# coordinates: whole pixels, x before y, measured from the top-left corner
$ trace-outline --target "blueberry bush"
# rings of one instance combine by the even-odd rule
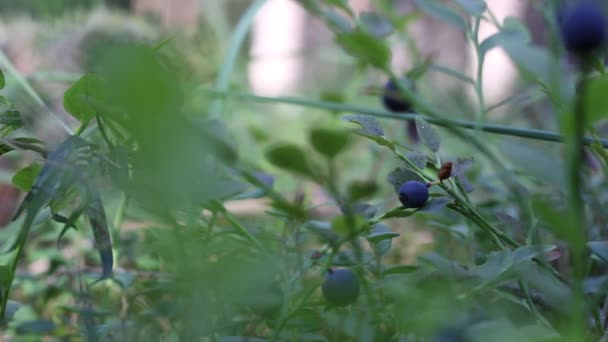
[[[53,115],[67,135],[59,144],[47,143],[27,130],[27,114],[2,95],[0,150],[3,157],[34,156],[10,178],[26,194],[9,225],[0,231],[0,336],[11,340],[204,341],[608,341],[608,194],[605,120],[608,115],[608,74],[605,67],[607,7],[600,1],[538,1],[547,44],[534,43],[525,24],[512,16],[498,22],[483,0],[415,0],[415,11],[403,19],[388,1],[378,1],[374,12],[356,13],[344,0],[297,0],[299,5],[329,28],[360,79],[373,80],[366,100],[358,94],[320,95],[324,100],[302,97],[262,97],[247,92],[236,70],[251,22],[266,1],[255,0],[243,14],[211,83],[192,70],[172,37],[151,43],[136,40],[99,48],[63,95],[63,106],[77,124],[75,128]],[[412,22],[430,16],[460,33],[471,44],[478,69],[475,76],[440,65],[411,46],[415,64],[404,75],[391,70],[391,40],[412,40],[407,31]],[[505,51],[519,72],[517,94],[493,105],[487,102],[481,77],[486,54],[495,48]],[[281,110],[301,110],[316,119],[297,124],[298,134],[282,134],[264,110],[281,105]],[[437,73],[455,79],[474,94],[469,104],[454,105],[459,99],[446,98],[430,75]],[[7,58],[0,58],[7,81],[36,94]],[[527,114],[542,107],[542,128],[527,128]],[[235,203],[264,203],[253,215],[238,213]],[[493,24],[498,32],[480,40],[480,24]],[[27,266],[42,260],[49,264],[43,273],[32,274]],[[241,123],[256,121],[255,130]],[[503,109],[509,118],[493,115]]]

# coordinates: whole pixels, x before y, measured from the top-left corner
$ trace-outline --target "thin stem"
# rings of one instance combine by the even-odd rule
[[[475,52],[477,57],[476,74],[475,84],[474,87],[478,102],[478,106],[476,118],[478,129],[482,129],[481,128],[485,122],[486,116],[486,112],[484,96],[483,91],[483,68],[485,57],[485,55],[481,53],[479,37],[479,31],[481,20],[481,18],[476,18],[474,28],[472,40],[474,45]]]
[[[240,51],[251,28],[255,17],[259,11],[266,2],[266,0],[258,0],[252,3],[240,19],[231,37],[226,55],[224,58],[224,63],[221,68],[216,82],[215,89],[220,92],[224,92],[228,90],[230,78],[232,76]],[[216,117],[222,115],[224,102],[222,98],[218,98],[211,103],[209,112],[212,117]]]
[[[485,132],[536,140],[564,143],[564,137],[557,133],[543,130],[513,127],[502,125],[485,123],[479,127],[477,123],[465,120],[460,120],[436,118],[414,113],[394,113],[380,109],[368,108],[360,106],[292,97],[274,97],[258,96],[246,93],[228,92],[207,89],[208,90],[202,90],[213,96],[224,97],[229,97],[246,101],[277,104],[279,103],[321,109],[329,111],[337,111],[355,113],[404,121],[421,118],[433,125],[441,127],[454,127],[473,130],[478,129]],[[585,145],[589,145],[596,141],[593,137],[585,137],[583,141]],[[604,147],[608,149],[608,139],[596,139]]]
[[[548,328],[553,329],[551,325],[542,315],[537,309],[531,297],[529,292],[528,287],[524,282],[520,280],[518,284],[524,295],[524,298],[529,309],[533,314],[539,323],[541,323],[548,327]]]
[[[572,131],[568,162],[568,178],[569,202],[572,212],[574,225],[568,228],[568,238],[572,254],[572,261],[574,280],[574,306],[572,310],[572,317],[573,332],[578,336],[583,336],[586,324],[583,319],[585,311],[585,294],[583,286],[586,271],[585,256],[585,247],[587,228],[582,197],[583,177],[581,170],[584,162],[584,145],[583,141],[586,124],[586,111],[585,104],[588,72],[591,67],[589,62],[583,58],[581,74],[578,86],[578,95],[575,101],[574,113],[568,113],[571,117]]]
[[[238,221],[222,204],[218,202],[218,206],[222,209],[222,214],[239,233],[253,244],[262,254],[267,255],[268,253],[264,247],[255,236],[252,235],[246,228],[241,225]]]
[[[12,148],[14,149],[21,150],[28,150],[33,151],[38,153],[45,158],[47,157],[48,153],[48,151],[42,147],[40,147],[34,144],[32,144],[25,142],[16,140],[4,138],[0,138],[0,142],[7,145]]]
[[[24,90],[34,101],[38,105],[43,109],[49,113],[69,135],[73,135],[74,131],[65,123],[59,118],[59,116],[50,109],[38,94],[31,86],[27,81],[16,69],[10,60],[0,48],[0,65],[16,78],[17,82]]]

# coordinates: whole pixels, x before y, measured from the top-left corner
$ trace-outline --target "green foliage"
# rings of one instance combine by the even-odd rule
[[[42,168],[42,166],[38,164],[33,164],[21,169],[14,175],[12,180],[13,184],[22,190],[27,192],[31,190]]]
[[[582,341],[606,339],[605,304],[608,263],[606,199],[608,160],[601,124],[606,115],[604,62],[600,55],[583,62],[575,73],[558,62],[565,58],[559,46],[533,45],[528,28],[514,17],[495,24],[492,10],[483,0],[415,0],[416,11],[400,18],[388,1],[377,2],[378,11],[357,13],[343,0],[297,2],[329,26],[358,79],[400,79],[390,68],[391,49],[387,37],[416,45],[408,34],[408,24],[428,15],[463,32],[473,48],[481,71],[488,51],[503,48],[521,72],[520,95],[489,107],[479,77],[434,64],[433,58],[411,49],[417,62],[406,74],[416,80],[416,94],[408,86],[398,90],[421,114],[394,113],[352,104],[364,99],[346,83],[338,96],[321,94],[329,102],[288,97],[270,98],[193,86],[200,81],[172,50],[173,39],[154,44],[101,38],[85,62],[86,72],[64,92],[64,109],[80,122],[80,128],[52,149],[29,133],[19,110],[4,96],[0,110],[0,157],[29,157],[14,174],[13,184],[27,193],[12,222],[0,231],[0,329],[11,338],[112,340],[325,341],[461,341]],[[289,104],[327,112],[321,121],[307,110],[312,125],[297,121],[298,132],[277,132],[270,111],[244,101]],[[460,110],[428,74],[437,71],[474,88],[470,112],[475,114],[475,122],[462,120]],[[556,121],[543,127],[558,127],[561,133],[499,125],[492,111],[507,106],[514,113],[499,120],[524,124],[531,109],[542,106]],[[397,195],[402,184],[415,179],[431,194],[421,208],[403,208]],[[255,1],[240,22],[229,50],[238,51],[261,2]],[[357,287],[332,283],[328,298],[325,276],[346,266]],[[236,54],[219,71],[216,89],[227,90]],[[415,122],[420,142],[404,144],[402,125]],[[497,33],[480,41],[478,27],[481,22],[499,25]],[[43,259],[49,267],[34,276],[26,266]],[[528,86],[547,102],[530,105],[529,92]],[[543,145],[505,139],[504,135],[545,141]],[[246,136],[251,120],[256,122],[255,137]],[[338,301],[342,291],[356,294]],[[577,77],[580,85],[576,90],[570,82]]]
[[[24,12],[36,17],[59,16],[68,10],[79,9],[88,9],[102,2],[101,0],[58,0],[50,1],[28,0],[15,1],[7,0],[0,0],[0,11],[4,14],[10,13],[11,14],[22,12]]]
[[[303,176],[314,178],[315,172],[304,150],[297,146],[292,144],[279,144],[272,146],[267,150],[266,155],[267,159],[275,166],[286,170],[294,172]]]
[[[65,91],[63,102],[65,110],[83,123],[86,123],[97,115],[96,104],[104,103],[105,97],[107,96],[104,92],[104,87],[100,78],[93,74],[86,74]]]

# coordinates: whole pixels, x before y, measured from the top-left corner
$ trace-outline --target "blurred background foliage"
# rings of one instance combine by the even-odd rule
[[[101,76],[106,92],[95,99],[110,105],[103,119],[120,127],[111,133],[117,148],[106,156],[114,162],[125,159],[131,164],[132,183],[96,178],[110,223],[115,261],[114,279],[88,286],[99,275],[99,258],[85,219],[77,221],[78,230],[70,229],[58,249],[55,243],[63,225],[49,220],[33,227],[11,294],[11,323],[0,335],[10,340],[85,340],[132,341],[163,340],[255,341],[278,340],[309,341],[513,341],[558,340],[555,332],[568,331],[570,291],[530,261],[542,252],[520,249],[518,256],[496,249],[494,239],[470,221],[443,207],[384,222],[381,243],[361,237],[360,250],[347,242],[328,259],[337,232],[344,231],[341,209],[331,196],[349,191],[366,181],[362,197],[378,215],[394,208],[399,202],[385,176],[404,163],[383,147],[355,135],[332,162],[317,152],[325,146],[311,138],[311,129],[320,128],[344,132],[343,111],[284,104],[285,97],[249,102],[237,95],[292,96],[380,110],[379,92],[387,77],[344,52],[320,19],[302,12],[303,1],[277,1],[261,9],[239,52],[232,49],[239,22],[258,1],[224,0],[161,2],[107,0],[1,1],[0,69],[6,73],[7,85],[3,92],[22,114],[26,124],[22,134],[40,138],[51,150],[66,138],[53,113],[75,130],[80,122],[64,110],[63,93],[85,73]],[[552,266],[569,273],[568,251],[553,229],[568,221],[550,205],[562,204],[563,145],[473,132],[508,168],[500,171],[466,140],[455,138],[447,128],[436,128],[442,147],[429,161],[471,158],[476,162],[465,172],[475,189],[469,199],[486,218],[517,241],[559,245],[548,255]],[[445,118],[477,121],[475,54],[450,13],[469,18],[456,4],[474,4],[479,1],[451,1],[448,6],[423,7],[428,1],[350,1],[361,12],[377,9],[391,19],[398,30],[386,40],[393,52],[392,66],[399,75],[429,59],[433,65],[418,78],[415,92]],[[509,60],[490,67],[485,118],[490,123],[557,131],[557,113],[534,78],[523,77]],[[352,308],[329,308],[319,291],[329,261],[340,267],[352,267],[366,280],[363,296]],[[22,195],[11,183],[13,172],[42,159],[30,152],[9,152],[0,159],[2,242],[14,234],[20,223],[8,223]],[[542,45],[553,35],[544,28],[542,5],[531,3],[515,6],[518,20],[501,13],[524,41]],[[605,240],[605,173],[590,168],[589,196],[594,219],[592,239]],[[312,182],[307,166],[289,174],[267,160],[265,151],[280,142],[290,142],[288,160],[299,167],[307,160],[323,181]],[[605,264],[595,256],[584,289],[602,305],[607,281]],[[378,118],[386,137],[409,147],[404,122]],[[220,97],[210,95],[221,79],[234,97],[225,98],[217,114],[212,110]],[[104,139],[96,128],[84,130],[91,141],[103,145]],[[243,169],[259,176],[258,183],[242,180]],[[342,11],[327,11],[325,15],[339,25]],[[530,285],[531,299],[525,296],[516,281]],[[285,28],[292,24],[300,28],[295,37]],[[505,1],[489,1],[498,13]],[[500,74],[503,69],[515,68],[510,78]],[[342,1],[324,1],[339,8]],[[596,127],[601,137],[604,129],[600,122]],[[504,186],[511,176],[518,182]]]

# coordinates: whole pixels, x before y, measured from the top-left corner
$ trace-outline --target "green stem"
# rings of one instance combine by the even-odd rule
[[[237,220],[222,204],[218,202],[217,204],[219,208],[221,208],[223,215],[228,221],[239,233],[241,235],[251,242],[262,254],[267,255],[269,254],[264,247],[255,236],[254,236],[244,227]]]
[[[536,318],[538,322],[543,324],[548,327],[548,328],[553,329],[553,328],[550,324],[542,315],[537,309],[529,293],[528,287],[523,281],[519,280],[518,284],[524,295],[525,300],[527,305],[529,309],[533,314]]]
[[[13,148],[13,149],[28,150],[36,152],[43,156],[45,158],[47,157],[48,153],[48,151],[42,147],[40,147],[34,144],[29,143],[11,139],[4,138],[0,138],[0,142],[9,146]]]
[[[216,82],[215,89],[219,92],[224,92],[228,90],[230,78],[232,76],[241,48],[244,44],[252,25],[255,17],[259,11],[266,2],[266,0],[255,0],[249,7],[240,19],[231,37],[226,55],[224,58],[224,63],[221,68]],[[211,103],[209,112],[210,116],[215,117],[220,116],[223,111],[224,100],[222,98],[218,98]]]
[[[572,310],[572,319],[573,333],[577,336],[583,336],[586,326],[584,319],[585,311],[585,295],[583,285],[586,271],[585,254],[587,227],[584,210],[584,204],[582,198],[583,176],[582,172],[584,161],[584,145],[583,141],[586,127],[586,112],[585,103],[588,72],[591,68],[590,63],[583,58],[582,63],[581,77],[578,86],[578,95],[575,101],[574,113],[569,113],[572,126],[572,140],[570,145],[568,163],[568,178],[569,202],[573,218],[573,225],[568,228],[568,238],[572,255],[572,261],[574,280],[574,306]]]
[[[213,96],[234,98],[246,101],[277,104],[279,103],[320,109],[331,111],[348,112],[368,115],[376,117],[406,121],[421,118],[433,125],[441,127],[454,127],[472,130],[479,129],[485,132],[529,139],[564,143],[564,137],[557,133],[543,130],[511,127],[502,125],[484,123],[480,128],[474,121],[435,118],[424,115],[412,113],[395,113],[379,109],[369,108],[353,105],[322,101],[293,97],[277,97],[255,96],[254,94],[208,90],[202,90]],[[589,145],[596,141],[593,137],[584,137],[584,144]],[[596,139],[603,147],[608,148],[608,139]]]
[[[475,51],[477,58],[476,75],[476,79],[474,85],[475,91],[478,101],[478,107],[476,120],[477,122],[477,129],[481,129],[481,128],[485,122],[486,116],[486,110],[484,97],[483,90],[483,68],[485,57],[485,55],[481,53],[479,37],[479,31],[481,20],[479,17],[475,19],[475,23],[473,35],[472,40],[474,44]]]
[[[65,123],[61,120],[57,114],[50,110],[50,109],[38,94],[31,86],[27,81],[16,69],[10,60],[2,50],[0,50],[0,65],[11,74],[13,75],[17,82],[23,89],[34,101],[39,106],[50,114],[69,135],[73,135],[74,133],[72,129]]]

